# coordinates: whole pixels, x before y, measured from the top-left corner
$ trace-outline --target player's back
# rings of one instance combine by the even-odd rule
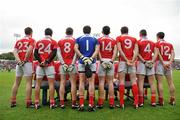
[[[39,40],[36,44],[36,49],[38,49],[38,52],[42,61],[44,61],[48,59],[52,53],[52,50],[55,48],[57,48],[57,44],[56,41],[49,38],[45,38],[41,40]]]
[[[35,40],[29,37],[25,37],[17,41],[14,48],[17,49],[18,54],[21,60],[24,60],[26,54],[29,46],[32,45],[34,47]],[[33,60],[33,54],[31,53],[29,58],[28,61],[32,62]]]
[[[82,54],[87,57],[91,57],[95,50],[95,48],[98,43],[97,39],[94,37],[88,34],[86,34],[82,36],[78,38],[77,38],[76,42],[79,46],[79,49]]]
[[[152,58],[152,53],[154,52],[155,44],[154,42],[148,39],[141,39],[138,41],[139,51],[140,56],[141,55],[144,60],[151,60]]]
[[[58,45],[60,48],[63,59],[64,60],[66,64],[71,64],[75,53],[74,48],[75,43],[75,39],[72,37],[66,37],[58,41]]]
[[[132,59],[134,52],[135,45],[137,42],[136,38],[132,37],[128,35],[120,35],[122,36],[118,36],[116,39],[118,44],[119,41],[121,44],[122,51],[123,51],[126,57],[130,60]],[[124,61],[124,58],[120,57],[120,59]]]
[[[112,38],[108,36],[104,36],[98,39],[98,40],[100,47],[100,53],[102,58],[110,58],[111,59],[113,55],[114,48],[116,44],[116,41]]]
[[[156,45],[156,46],[159,50],[160,54],[162,57],[164,61],[169,61],[172,49],[173,50],[174,50],[173,45],[170,43],[165,41],[165,40],[161,40],[157,42]]]

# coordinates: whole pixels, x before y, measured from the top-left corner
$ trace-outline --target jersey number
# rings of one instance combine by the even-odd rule
[[[86,40],[86,51],[89,51],[89,40]]]
[[[67,41],[64,45],[64,51],[65,53],[69,53],[71,50],[70,46],[72,45],[68,42]]]
[[[19,50],[18,52],[27,52],[28,46],[28,42],[18,42]],[[22,49],[21,51],[22,47],[24,47],[23,51]]]
[[[38,47],[39,45],[39,51],[37,51],[41,54],[45,52],[47,52],[49,55],[51,52],[51,44],[49,44],[45,47],[43,43],[39,43]]]
[[[169,46],[161,46],[161,54],[167,56],[169,56],[170,49]]]
[[[150,45],[149,43],[148,43],[145,48],[144,51],[145,52],[149,52],[147,53],[151,52]]]
[[[108,43],[106,47],[105,46],[104,40],[102,43],[102,51],[107,50],[111,51],[112,50],[112,46],[111,42]]]
[[[125,42],[125,48],[129,49],[130,48],[132,47],[132,41],[129,39],[125,39],[124,44]]]

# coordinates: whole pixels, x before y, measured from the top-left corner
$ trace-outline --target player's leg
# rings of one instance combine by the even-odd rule
[[[23,74],[22,67],[21,67],[18,65],[16,65],[16,77],[14,83],[12,87],[11,103],[11,107],[15,107],[16,105],[16,98],[19,86],[21,82]]]
[[[26,81],[26,107],[29,108],[29,107],[32,108],[35,106],[33,105],[31,100],[32,92],[32,74],[33,72],[32,67],[32,63],[28,63],[30,62],[26,63],[23,67],[24,74]]]
[[[157,85],[158,95],[158,105],[163,106],[164,105],[163,92],[163,75],[156,74]]]
[[[169,88],[170,98],[169,102],[171,105],[175,105],[175,87],[173,81],[172,74],[165,75],[166,78],[168,83]]]
[[[43,77],[44,76],[37,76],[37,78],[35,88],[35,109],[39,109],[40,105],[40,90],[41,84]]]
[[[110,108],[114,108],[114,90],[113,79],[114,79],[113,75],[107,75],[108,86],[109,90],[108,88],[109,92],[109,104]]]
[[[156,91],[154,81],[154,75],[149,75],[148,78],[149,83],[151,90],[151,104],[152,106],[156,106]]]
[[[81,109],[82,107],[82,111],[84,107],[84,91],[85,77],[85,73],[79,73],[79,104]]]
[[[138,83],[139,97],[139,106],[142,107],[144,103],[143,90],[144,90],[143,85],[144,87],[144,80],[145,76],[140,74],[137,75],[138,79]]]
[[[71,89],[72,105],[72,107],[73,109],[78,107],[78,105],[76,103],[76,95],[77,91],[76,86],[76,73],[71,73],[68,75],[70,75]]]
[[[65,88],[66,78],[66,74],[61,74],[60,77],[61,78],[60,81],[59,96],[60,94],[60,106],[61,108],[65,108],[64,101]]]
[[[95,74],[94,72],[91,78],[88,78],[89,84],[89,90],[88,88],[89,92],[88,90],[89,94],[89,105],[93,107],[94,107],[94,94],[95,90],[94,92],[95,88],[94,82],[95,78]]]

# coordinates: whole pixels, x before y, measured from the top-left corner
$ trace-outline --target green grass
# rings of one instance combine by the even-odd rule
[[[42,107],[42,108],[38,110],[32,109],[26,109],[25,106],[25,91],[24,93],[25,87],[25,81],[23,80],[19,89],[17,98],[17,102],[18,104],[16,108],[10,108],[9,103],[10,98],[11,94],[11,89],[14,79],[14,72],[9,73],[7,72],[0,72],[0,120],[7,120],[11,119],[24,120],[41,120],[45,119],[60,120],[93,120],[91,119],[98,120],[124,120],[122,119],[131,120],[163,120],[180,120],[180,81],[179,79],[180,75],[180,71],[174,71],[173,73],[175,86],[176,88],[176,106],[172,106],[168,104],[168,100],[169,96],[167,83],[164,79],[164,90],[165,106],[161,107],[152,107],[148,104],[150,103],[149,99],[145,101],[145,105],[144,108],[139,108],[141,109],[135,110],[132,106],[132,102],[128,101],[126,101],[125,106],[125,110],[122,110],[117,108],[112,110],[108,108],[108,104],[106,102],[106,106],[102,110],[98,110],[95,112],[80,112],[76,110],[72,110],[69,105],[66,109],[63,110],[59,108],[52,110],[49,109],[48,106]],[[148,98],[150,98],[149,95]],[[33,96],[34,99],[34,94]],[[34,93],[34,89],[33,92]]]

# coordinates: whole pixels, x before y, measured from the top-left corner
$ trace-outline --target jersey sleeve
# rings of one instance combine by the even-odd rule
[[[56,41],[54,40],[52,41],[53,47],[52,49],[57,49],[58,47],[58,45]]]
[[[80,37],[78,37],[75,41],[76,44],[79,44],[79,41]]]
[[[38,45],[39,41],[37,43],[36,41],[35,48],[36,49],[38,49]]]

